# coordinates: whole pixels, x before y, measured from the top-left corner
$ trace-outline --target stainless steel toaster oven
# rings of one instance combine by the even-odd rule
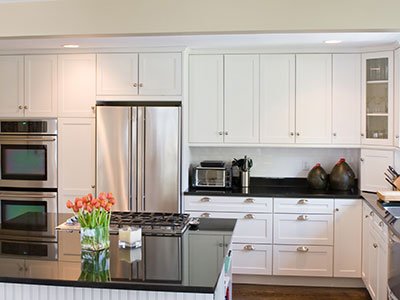
[[[192,176],[193,180],[192,184],[194,187],[215,188],[232,188],[232,177],[231,166],[223,162],[214,162],[206,161],[197,166],[193,167],[193,174]]]

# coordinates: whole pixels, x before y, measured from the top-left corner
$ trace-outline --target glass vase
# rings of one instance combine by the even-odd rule
[[[101,226],[93,228],[82,227],[80,233],[81,247],[82,251],[98,251],[108,249],[110,245],[109,232],[109,226]]]
[[[106,282],[111,280],[110,271],[110,256],[109,249],[98,251],[82,251],[81,256],[81,272],[79,280],[83,281],[98,282]]]

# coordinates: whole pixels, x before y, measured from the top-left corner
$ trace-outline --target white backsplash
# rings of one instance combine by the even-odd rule
[[[358,178],[359,171],[360,149],[350,149],[296,148],[276,148],[216,147],[191,147],[190,150],[191,163],[198,163],[203,160],[219,160],[230,161],[234,158],[238,159],[243,158],[245,154],[253,160],[253,167],[251,170],[251,176],[266,177],[307,177],[309,169],[317,163],[321,163],[321,165],[325,170],[329,174],[337,161],[343,157],[353,170]]]

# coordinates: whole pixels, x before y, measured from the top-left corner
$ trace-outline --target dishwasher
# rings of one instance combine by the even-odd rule
[[[391,230],[389,236],[388,269],[388,300],[400,300],[400,240]]]

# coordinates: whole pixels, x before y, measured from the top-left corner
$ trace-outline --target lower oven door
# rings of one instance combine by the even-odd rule
[[[0,238],[4,239],[42,241],[56,241],[57,211],[57,193],[53,192],[14,192],[4,191],[0,193]]]
[[[40,242],[24,242],[16,241],[0,240],[0,257],[20,258],[27,259],[53,260],[56,260],[58,257],[57,243],[49,242],[50,243]]]

